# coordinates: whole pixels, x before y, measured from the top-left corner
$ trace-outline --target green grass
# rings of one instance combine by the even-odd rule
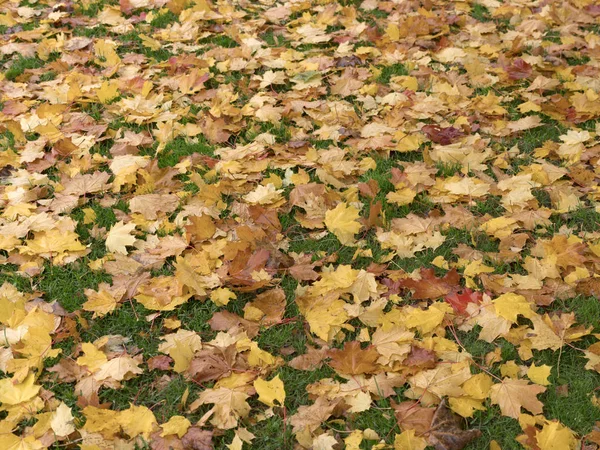
[[[97,2],[88,4],[87,6],[81,6],[79,11],[82,15],[90,17],[95,17],[103,10],[106,5],[104,1],[102,0]]]
[[[110,33],[106,26],[100,23],[99,25],[87,27],[77,27],[73,29],[73,34],[76,36],[82,36],[91,38],[105,36],[109,35]]]
[[[377,80],[380,83],[385,84],[389,84],[391,78],[395,76],[409,75],[408,69],[401,63],[397,63],[389,66],[384,66],[381,70],[381,72]]]
[[[572,210],[566,213],[553,215],[550,219],[553,223],[550,227],[547,228],[547,232],[553,234],[559,230],[563,225],[571,228],[577,232],[581,232],[585,234],[600,231],[600,213],[596,212],[594,208],[581,205],[579,209]]]
[[[57,75],[57,73],[53,71],[48,71],[50,72],[45,73],[40,76],[40,82],[44,82],[51,81],[55,79]]]
[[[14,272],[19,268],[12,264],[4,264],[0,266],[0,286],[5,283],[9,283],[16,287],[19,291],[24,292],[30,292],[34,289],[32,289],[33,280],[27,277],[19,275]]]
[[[215,148],[249,144],[264,132],[276,138],[265,157],[271,158],[283,149],[298,156],[290,162],[308,171],[311,182],[319,182],[313,161],[305,160],[305,148],[297,148],[289,141],[302,140],[321,157],[331,148],[343,149],[352,163],[368,155],[376,161],[376,168],[346,176],[344,189],[328,186],[336,201],[353,201],[356,184],[375,180],[380,190],[374,199],[357,194],[362,203],[361,218],[367,217],[372,202],[382,202],[383,229],[388,230],[393,219],[414,214],[423,218],[443,216],[443,206],[421,191],[410,205],[398,206],[387,201],[386,195],[395,190],[391,180],[391,169],[403,170],[407,163],[427,160],[438,178],[462,177],[461,164],[432,163],[425,157],[429,142],[413,152],[363,151],[356,145],[362,125],[372,119],[360,109],[361,96],[348,96],[341,102],[354,107],[360,122],[345,117],[338,123],[349,131],[339,141],[313,139],[325,120],[313,117],[326,109],[328,76],[336,72],[334,51],[342,42],[351,48],[370,47],[377,58],[364,51],[359,75],[365,83],[379,82],[377,97],[386,94],[394,77],[408,75],[413,65],[408,54],[406,63],[390,64],[395,45],[384,38],[389,9],[360,10],[363,0],[341,0],[339,5],[356,9],[359,21],[370,26],[364,33],[347,41],[339,15],[323,24],[323,29],[336,37],[327,43],[307,43],[284,25],[286,20],[304,21],[312,11],[299,4],[279,25],[261,19],[251,2],[238,19],[203,19],[199,36],[191,42],[166,43],[156,51],[144,46],[139,34],[155,36],[179,21],[178,14],[157,8],[151,21],[139,20],[142,9],[122,14],[134,27],[121,35],[111,27],[96,24],[98,15],[106,6],[118,7],[116,0],[100,0],[85,6],[75,3],[75,14],[88,16],[86,25],[65,29],[66,36],[117,40],[120,57],[141,55],[140,70],[154,82],[153,92],[164,92],[172,102],[171,111],[184,110],[178,124],[198,124],[211,108],[214,91],[228,84],[239,95],[233,106],[242,109],[259,90],[287,108],[283,119],[277,123],[261,122],[251,115],[223,116],[232,135],[227,143],[212,144],[201,134],[194,138],[174,136],[158,154],[158,142],[127,152],[154,157],[159,164],[137,174],[153,192],[168,191],[160,176],[189,155],[215,157]],[[210,211],[220,218],[217,242],[187,247],[188,254],[201,249],[235,255],[235,246],[309,254],[314,262],[329,256],[333,265],[347,264],[359,270],[384,261],[390,271],[432,268],[432,260],[441,255],[451,264],[459,261],[454,249],[461,244],[484,253],[498,253],[501,241],[473,228],[443,227],[444,243],[436,249],[417,252],[414,257],[386,259],[392,250],[383,249],[373,228],[355,235],[374,255],[354,258],[356,247],[342,245],[332,232],[317,240],[297,222],[298,208],[277,208],[281,236],[260,237],[251,242],[238,236],[237,228],[250,212],[261,217],[250,220],[257,237],[271,206],[250,207],[246,212],[235,180],[222,180],[224,211]],[[262,349],[289,362],[314,342],[296,303],[297,288],[311,284],[293,279],[284,263],[278,267],[274,251],[268,263],[274,274],[273,285],[254,292],[236,291],[237,299],[220,308],[209,299],[193,299],[149,322],[146,317],[153,313],[134,300],[121,302],[114,312],[92,321],[88,311],[76,319],[82,342],[90,342],[108,334],[128,337],[127,352],[149,358],[157,355],[162,336],[172,331],[163,326],[166,317],[179,318],[183,329],[197,332],[205,344],[217,335],[210,322],[217,312],[226,311],[244,316],[244,306],[265,290],[280,285],[287,296],[283,323],[260,328],[253,340]],[[112,277],[104,271],[92,271],[87,264],[108,254],[103,239],[91,237],[93,227],[111,229],[136,191],[82,196],[74,210],[57,215],[57,220],[73,218],[81,242],[90,248],[90,254],[76,262],[61,266],[44,263],[42,273],[31,278],[18,274],[19,265],[6,264],[0,267],[0,283],[8,282],[24,292],[37,292],[48,302],[56,300],[70,313],[80,310],[86,300],[85,289],[97,289],[100,283],[111,283]],[[435,63],[426,68],[474,89],[472,97],[495,93],[508,114],[498,116],[468,109],[463,113],[469,120],[497,155],[517,146],[519,152],[502,171],[508,176],[519,173],[535,161],[534,150],[548,142],[557,142],[569,129],[595,131],[599,119],[594,114],[556,119],[541,113],[542,126],[504,137],[488,131],[495,120],[517,120],[524,117],[517,108],[532,95],[539,95],[546,105],[573,94],[563,86],[551,91],[523,94],[531,79],[504,85],[502,69],[485,67],[500,78],[493,86],[469,85],[469,73],[458,63]],[[591,404],[590,395],[600,384],[600,374],[584,369],[586,362],[581,351],[566,345],[562,351],[534,351],[532,360],[522,361],[517,346],[502,337],[491,343],[479,340],[479,325],[468,331],[456,331],[457,338],[477,363],[484,364],[485,355],[499,348],[503,362],[514,361],[520,365],[552,365],[551,384],[541,398],[546,418],[559,420],[582,436],[600,420],[600,410]],[[161,424],[177,413],[196,421],[211,408],[208,404],[189,414],[180,402],[188,389],[191,403],[213,381],[200,386],[173,372],[149,371],[143,362],[144,373],[122,383],[121,389],[101,388],[100,402],[111,402],[113,409],[125,409],[132,403],[150,407]],[[258,422],[251,416],[266,409],[255,397],[248,399],[254,413],[239,423],[257,436],[250,447],[276,450],[294,448],[295,438],[286,419],[315,400],[307,394],[307,386],[328,378],[344,383],[326,363],[314,371],[299,371],[285,365],[261,376],[269,378],[279,374],[287,393],[285,408],[275,407],[273,416]],[[58,164],[44,170],[53,184],[30,187],[42,209],[63,181],[61,172],[66,166],[87,173],[107,169],[106,161],[120,129],[153,134],[157,124],[137,125],[113,114],[115,106],[76,101],[69,108],[109,127],[109,132],[91,149],[91,159],[58,156]],[[359,414],[344,414],[321,425],[343,439],[349,430],[372,428],[390,445],[398,429],[391,403],[407,400],[402,386],[388,399],[375,399],[369,410]],[[527,231],[531,237],[520,257],[528,256],[537,239],[551,237],[567,227],[584,240],[593,242],[600,231],[600,215],[592,204],[594,193],[581,188],[581,206],[572,212],[552,214],[551,225]],[[493,439],[505,450],[522,448],[514,439],[523,432],[516,420],[504,416],[488,399],[486,411],[478,412],[464,424],[481,430],[483,436],[466,447],[471,450],[486,450]],[[270,68],[239,45],[244,36],[257,36],[284,64],[291,80],[321,76],[323,85],[304,94],[295,90],[292,82],[258,90],[258,77]],[[205,89],[184,98],[170,91],[166,77],[179,76],[177,67],[162,63],[179,51],[184,56],[189,43],[198,69],[211,71]],[[477,22],[488,22],[502,33],[513,26],[507,16],[497,17],[483,3],[471,2],[469,14],[462,11],[448,28],[429,30],[440,39],[434,52],[453,44],[453,38]],[[54,52],[47,62],[36,57],[10,56],[1,61],[8,81],[47,82],[64,76],[59,63],[40,70],[60,55]],[[540,313],[575,312],[578,324],[594,327],[594,333],[600,333],[600,303],[597,298],[580,295],[570,298],[556,298],[550,306],[538,308]],[[453,123],[463,111],[452,111],[414,120],[395,105],[382,105],[379,118],[403,129],[404,119],[411,128],[424,123]],[[478,218],[509,215],[497,190],[488,196],[461,204]],[[81,419],[73,383],[58,383],[45,374],[39,381]],[[186,191],[194,201],[203,199],[203,188],[191,181],[207,170],[199,165],[176,175],[175,193]],[[562,66],[597,65],[597,56],[580,47],[559,54]],[[483,260],[498,274],[526,274],[519,260],[496,263],[488,254]],[[174,275],[174,255],[147,269],[153,277]],[[214,63],[237,56],[249,60],[246,69],[219,71]],[[72,336],[54,344],[68,358],[78,356],[79,341]],[[279,160],[260,173],[252,173],[251,185],[272,174],[286,177]],[[533,189],[538,206],[552,208],[550,189],[545,186]],[[20,149],[12,133],[1,129],[0,150]],[[214,448],[226,448],[233,438],[233,430],[214,433]],[[544,44],[561,44],[561,31],[549,28],[542,37]],[[106,74],[91,61],[80,69],[101,81]],[[289,101],[322,103],[305,111],[287,110]],[[533,54],[533,45],[511,50],[508,60]],[[162,238],[173,231],[140,232],[150,222],[139,227],[141,239]],[[33,20],[14,27],[15,32],[33,30],[46,23]],[[346,333],[346,340],[356,339],[363,325],[358,318],[348,322],[357,329]],[[96,216],[93,224],[83,224],[84,208],[92,208]],[[492,170],[496,161],[490,157],[486,174],[497,181],[503,177]],[[20,5],[41,10],[48,7],[45,3],[26,1]],[[595,339],[589,336],[573,344],[585,350]],[[20,265],[26,258],[16,253],[1,252]],[[226,261],[215,270],[227,286],[226,272]],[[573,170],[578,169],[550,156],[546,161]],[[312,60],[306,68],[296,56],[299,51]],[[28,418],[17,425],[19,432],[35,423]],[[256,30],[237,29],[239,23],[256,24]],[[500,362],[488,368],[493,375],[500,376]],[[568,396],[560,395],[555,387],[568,385]],[[128,70],[125,65],[110,77],[116,79]],[[45,368],[58,362],[60,357],[44,361]],[[598,33],[597,24],[579,30]],[[28,142],[41,137],[36,133],[26,133]],[[586,266],[591,272],[596,262],[592,255]],[[375,79],[368,79],[367,70],[380,73]],[[376,442],[363,442],[360,448],[371,448]],[[526,318],[519,318],[519,325],[530,325]],[[585,159],[581,164],[596,164],[595,159]],[[123,98],[138,92],[123,90]],[[181,208],[166,219],[174,221]],[[442,337],[455,340],[450,330]],[[0,25],[0,33],[14,32]],[[549,76],[550,61],[542,72]],[[285,185],[284,196],[294,188]],[[135,448],[152,448],[149,442]],[[420,67],[420,77],[430,75]],[[446,270],[434,268],[438,277]],[[313,69],[315,61],[325,69]],[[40,106],[29,101],[32,111]],[[574,72],[586,74],[584,66]],[[435,95],[428,91],[415,95]],[[330,345],[341,348],[342,341]]]
[[[583,434],[591,431],[595,423],[600,420],[600,409],[594,406],[590,400],[590,395],[600,384],[600,374],[587,370],[584,367],[587,361],[580,352],[567,347],[562,353],[549,351],[540,352],[533,357],[536,365],[544,364],[551,365],[553,369],[549,380],[552,384],[540,398],[544,405],[544,411],[548,419],[557,419],[567,426]],[[564,397],[558,394],[555,387],[564,384],[568,386],[568,395]]]
[[[82,262],[77,262],[63,266],[46,265],[41,277],[35,281],[35,287],[45,293],[45,300],[50,301],[56,300],[66,309],[70,312],[80,309],[86,298],[83,292],[86,288],[96,289],[99,283],[105,282],[109,283],[112,279],[109,275],[103,272],[96,272],[92,271]]]
[[[475,19],[480,22],[487,22],[491,20],[490,12],[487,7],[479,3],[474,3],[471,10],[470,15]]]
[[[4,74],[7,80],[14,81],[27,70],[35,69],[43,67],[46,63],[40,59],[36,57],[24,57],[19,55],[16,60],[12,63],[10,67]]]
[[[200,44],[211,44],[218,47],[229,48],[234,48],[240,46],[235,40],[230,37],[226,35],[214,35],[200,40]]]
[[[155,28],[165,28],[169,25],[178,21],[178,16],[171,11],[167,11],[166,13],[161,14],[154,17],[150,23],[151,26]]]
[[[191,140],[181,137],[176,138],[168,143],[164,149],[158,155],[159,167],[173,166],[179,162],[181,158],[197,153],[209,156],[213,156],[213,147],[201,136],[197,138],[198,142],[192,142]]]

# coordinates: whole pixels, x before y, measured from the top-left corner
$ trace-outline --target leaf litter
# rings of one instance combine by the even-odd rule
[[[569,399],[569,386],[560,375],[562,353],[571,352],[600,381],[599,325],[573,312],[583,297],[597,299],[600,250],[598,179],[600,9],[593,1],[521,2],[374,1],[350,2],[234,2],[199,0],[44,1],[3,2],[0,14],[1,46],[0,153],[2,204],[0,227],[4,284],[0,288],[2,340],[0,347],[1,448],[165,449],[252,448],[264,422],[280,428],[273,448],[461,449],[471,444],[502,448],[496,440],[486,441],[482,415],[510,418],[523,431],[505,448],[550,449],[599,448],[599,399],[593,391],[586,393],[598,423],[571,430],[544,402],[550,389]],[[70,296],[55,286],[54,272],[75,270],[91,273],[82,291]],[[358,425],[373,410],[382,411],[395,425],[386,431]],[[147,403],[141,394],[165,390],[174,382],[185,386],[175,399]],[[477,356],[468,350],[465,335],[489,349]],[[557,356],[545,365],[541,351]]]

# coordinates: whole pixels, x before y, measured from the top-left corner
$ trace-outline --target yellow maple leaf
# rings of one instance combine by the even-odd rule
[[[328,210],[325,215],[325,224],[328,230],[334,234],[343,245],[347,245],[354,242],[354,235],[361,229],[361,224],[357,221],[360,211],[352,205],[348,205],[345,203],[340,203],[332,210]]]
[[[91,343],[82,343],[81,346],[84,356],[79,357],[76,361],[79,366],[85,366],[92,372],[97,371],[102,365],[108,361],[105,353],[99,350]]]
[[[182,416],[172,416],[169,421],[161,425],[162,431],[160,435],[162,437],[169,435],[176,435],[180,438],[184,436],[191,424],[191,422],[186,418]]]
[[[85,311],[89,311],[94,313],[91,318],[102,317],[115,310],[119,300],[113,295],[113,293],[105,289],[100,289],[98,292],[90,289],[86,289],[85,293],[88,299],[82,306]],[[123,287],[121,296],[125,293],[125,289]]]
[[[117,82],[113,82],[106,80],[101,85],[99,89],[97,89],[96,94],[101,104],[105,104],[109,102],[115,98],[119,95],[118,84]]]
[[[483,400],[489,396],[490,389],[493,384],[493,382],[490,376],[484,373],[480,373],[475,375],[465,382],[462,387],[465,392],[471,397],[479,400]]]
[[[481,400],[479,400],[467,397],[459,397],[457,398],[449,398],[449,405],[452,410],[463,417],[468,418],[473,416],[475,410],[485,411],[486,409]]]
[[[496,298],[493,302],[497,314],[513,323],[517,323],[517,316],[522,315],[527,318],[531,318],[535,314],[531,307],[531,305],[524,296],[512,293],[507,293]]]
[[[112,359],[104,363],[94,375],[94,379],[98,381],[111,380],[121,381],[133,378],[135,375],[143,373],[142,369],[137,366],[142,362],[135,359],[128,355],[123,355]]]
[[[452,309],[448,304],[440,302],[432,304],[429,308],[423,310],[418,308],[414,308],[410,309],[406,316],[405,325],[408,328],[415,328],[419,330],[424,334],[430,333],[432,331],[442,323],[446,313],[451,313]]]
[[[21,253],[29,255],[40,255],[44,257],[48,257],[66,252],[78,252],[87,249],[78,240],[79,236],[74,231],[62,231],[54,229],[41,232],[35,234],[33,239],[26,241],[26,245],[20,248]]]
[[[279,405],[283,407],[286,395],[284,388],[284,384],[279,377],[279,374],[269,381],[259,378],[254,381],[254,386],[259,396],[258,400],[268,406],[275,406],[277,401],[278,406]]]
[[[363,430],[353,430],[348,436],[344,438],[345,450],[360,450],[360,445],[363,440]]]
[[[548,377],[550,376],[552,367],[547,365],[535,366],[535,364],[532,364],[527,371],[527,375],[530,380],[537,384],[545,386],[549,385]]]
[[[74,420],[71,410],[63,401],[60,404],[54,412],[52,416],[51,423],[51,427],[55,434],[62,437],[67,436],[75,431]]]
[[[41,387],[40,385],[35,385],[35,378],[33,373],[31,373],[20,383],[14,383],[12,378],[5,378],[0,381],[0,403],[7,405],[16,405],[28,401],[37,395]]]
[[[87,406],[81,410],[86,419],[86,423],[83,427],[84,430],[90,433],[100,433],[105,439],[112,439],[121,429],[119,422],[119,412],[111,410],[103,409],[92,406]]]
[[[298,305],[301,312],[309,324],[311,332],[320,338],[329,342],[331,341],[337,332],[339,332],[343,325],[349,317],[345,309],[346,302],[338,298],[319,297],[315,299],[311,298],[302,298],[298,299]]]
[[[215,389],[207,389],[201,392],[198,399],[189,407],[192,409],[203,404],[210,403],[215,405],[212,410],[213,414],[210,422],[216,427],[222,429],[230,429],[236,427],[239,419],[247,417],[251,409],[246,400],[249,396],[244,390],[220,387]]]
[[[540,450],[572,450],[576,448],[578,442],[572,430],[566,427],[557,421],[546,421],[541,431],[536,434],[537,443]]]
[[[229,302],[229,301],[237,298],[236,294],[228,288],[218,288],[213,290],[210,295],[210,299],[218,306],[226,306]]]
[[[111,67],[115,66],[120,63],[121,60],[116,51],[117,44],[112,41],[104,40],[101,39],[96,41],[94,45],[94,52],[96,56],[95,62],[100,65],[104,67]]]
[[[394,442],[394,450],[424,450],[427,446],[427,441],[423,437],[416,435],[415,429],[409,429],[404,431],[400,434],[396,434]]]
[[[136,226],[135,223],[124,224],[123,221],[120,221],[113,225],[106,236],[106,248],[111,252],[127,255],[126,246],[131,245],[135,242],[136,238],[131,235]]]
[[[411,204],[417,194],[416,191],[408,187],[397,187],[396,191],[390,192],[386,195],[386,199],[390,202],[400,206]]]
[[[189,330],[180,329],[175,333],[168,334],[162,337],[163,342],[159,345],[158,349],[160,352],[168,354],[174,361],[174,371],[180,373],[186,370],[189,366],[195,352],[202,349],[201,337],[196,333]]]
[[[131,404],[129,408],[120,412],[118,419],[119,423],[126,434],[133,438],[142,435],[147,440],[149,436],[157,425],[156,419],[152,411],[148,408],[144,406],[136,406]]]
[[[42,443],[33,436],[16,436],[15,434],[8,432],[0,434],[0,448],[7,450],[40,450],[46,448]]]
[[[543,409],[543,404],[537,399],[537,395],[546,391],[545,387],[529,384],[526,380],[506,378],[500,383],[494,384],[491,388],[490,398],[493,404],[498,404],[503,415],[515,418],[518,418],[522,407],[534,414],[541,414]]]

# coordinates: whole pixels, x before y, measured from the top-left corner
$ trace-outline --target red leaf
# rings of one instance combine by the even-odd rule
[[[531,75],[532,71],[532,66],[519,57],[513,61],[512,65],[508,66],[506,69],[509,79],[514,80],[523,79],[527,78]]]
[[[376,180],[372,179],[371,179],[366,183],[359,183],[358,186],[359,190],[362,195],[372,199],[376,196],[379,191],[379,186]]]
[[[147,364],[149,369],[152,370],[158,369],[159,370],[170,370],[173,359],[168,356],[164,355],[158,355],[148,359]]]
[[[450,144],[459,137],[465,134],[460,130],[451,126],[443,128],[437,125],[424,125],[421,129],[428,137],[429,139],[438,144],[444,145],[448,145]]]
[[[460,287],[460,274],[454,269],[450,270],[444,277],[439,278],[434,275],[433,269],[421,269],[421,280],[406,279],[402,279],[392,284],[392,289],[396,286],[413,290],[412,298],[419,300],[428,299],[435,299],[443,297],[456,290]],[[389,286],[390,288],[390,283],[383,283]]]
[[[461,293],[456,292],[452,292],[445,297],[445,301],[448,302],[457,313],[465,313],[467,307],[469,303],[480,303],[482,299],[482,292],[474,291],[466,287]]]
[[[417,367],[423,369],[432,368],[436,366],[437,358],[435,352],[426,349],[418,346],[413,345],[409,354],[402,364],[406,366],[413,367]]]

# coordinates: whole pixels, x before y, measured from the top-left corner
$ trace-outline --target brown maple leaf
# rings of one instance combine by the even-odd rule
[[[313,370],[321,367],[323,361],[327,356],[328,347],[324,347],[319,349],[307,345],[307,352],[294,358],[288,362],[289,366],[297,370]]]
[[[219,311],[213,315],[209,322],[212,330],[219,331],[229,331],[235,327],[239,327],[244,329],[250,338],[254,337],[258,334],[259,328],[258,324],[248,321],[233,313],[226,311]]]
[[[230,374],[236,362],[237,351],[234,344],[224,349],[217,348],[203,349],[196,353],[189,366],[187,373],[197,382],[202,383],[211,380],[217,380]]]
[[[506,71],[510,80],[517,80],[527,78],[531,75],[532,71],[532,66],[520,58],[516,58],[510,66],[506,67]]]
[[[412,345],[411,350],[407,357],[402,363],[404,365],[421,369],[430,369],[435,367],[437,359],[435,352],[418,346]]]
[[[331,359],[330,366],[340,374],[345,375],[355,375],[367,373],[374,373],[379,371],[379,367],[376,362],[380,356],[373,345],[362,350],[359,341],[351,341],[344,344],[343,350],[335,349],[329,350],[328,355]]]
[[[172,369],[171,364],[174,360],[172,358],[166,355],[158,355],[148,359],[147,362],[148,368],[151,370],[168,370]]]
[[[189,428],[186,433],[182,438],[182,442],[184,450],[213,450],[214,448],[212,441],[213,432],[209,430],[204,430],[198,427],[194,426]]]
[[[473,440],[481,436],[481,432],[475,429],[469,430],[463,430],[463,424],[464,420],[450,410],[447,406],[445,400],[442,400],[433,415],[430,428],[428,434],[428,440],[430,444],[434,446],[436,450],[461,450]]]
[[[445,296],[454,291],[460,288],[460,275],[454,268],[440,278],[436,277],[433,269],[428,269],[422,268],[420,274],[422,279],[416,280],[408,278],[398,280],[394,285],[401,288],[410,289],[412,292],[412,298],[419,300],[428,299],[436,299]]]
[[[401,430],[414,430],[418,434],[424,434],[430,429],[435,409],[421,406],[420,403],[412,401],[407,401],[396,404],[392,399],[391,403],[396,419]]]

